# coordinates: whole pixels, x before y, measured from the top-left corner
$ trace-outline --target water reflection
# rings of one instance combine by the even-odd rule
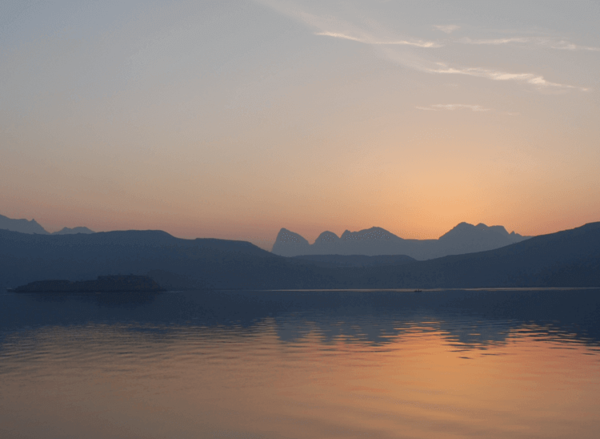
[[[353,438],[562,437],[595,438],[600,427],[597,414],[600,403],[600,290],[553,291],[311,292],[192,292],[162,293],[149,296],[9,294],[0,295],[0,437],[176,438]]]
[[[600,344],[600,289],[577,290],[428,291],[419,293],[398,291],[322,291],[244,292],[236,291],[133,294],[8,294],[0,295],[0,334],[5,337],[12,332],[27,328],[100,324],[119,325],[133,331],[152,331],[163,336],[179,327],[230,327],[252,331],[255,326],[267,319],[274,320],[278,338],[285,342],[294,342],[314,331],[319,333],[324,344],[340,339],[371,344],[384,344],[408,331],[440,331],[446,334],[448,341],[467,349],[484,347],[504,341],[510,332],[525,325],[534,325],[545,329],[545,337],[559,341],[577,340],[593,345]]]

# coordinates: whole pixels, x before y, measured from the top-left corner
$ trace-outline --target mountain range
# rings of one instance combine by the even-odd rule
[[[421,240],[400,238],[384,229],[376,227],[355,232],[345,231],[339,238],[335,233],[328,231],[321,233],[314,243],[310,245],[307,240],[300,235],[283,228],[279,232],[272,249],[272,253],[283,256],[318,255],[406,255],[418,260],[425,260],[450,255],[470,253],[494,249],[522,241],[529,238],[512,232],[508,233],[503,226],[487,226],[483,224],[473,225],[462,222],[438,239]]]
[[[29,234],[39,234],[46,235],[51,233],[47,231],[38,223],[34,219],[30,220],[22,219],[12,219],[2,215],[0,215],[0,229],[14,231]],[[69,228],[65,227],[59,231],[52,233],[57,235],[74,234],[84,233],[85,234],[93,233],[95,232],[86,227],[81,227]]]
[[[213,239],[181,240],[161,231],[125,231],[67,235],[39,235],[0,230],[0,288],[16,287],[30,282],[51,279],[80,280],[93,279],[98,276],[123,274],[148,275],[166,289],[247,289],[400,288],[482,288],[523,287],[600,287],[600,221],[570,230],[535,237],[494,250],[417,261],[403,256],[370,256],[282,257],[261,249],[248,242]]]
[[[327,231],[322,233],[312,245],[303,237],[284,228],[281,229],[273,246],[272,253],[282,256],[332,255],[365,256],[402,255],[418,260],[425,260],[453,254],[462,254],[499,248],[528,238],[512,232],[508,233],[503,226],[493,226],[489,227],[484,224],[473,225],[462,222],[438,239],[423,240],[403,239],[379,227],[354,232],[346,231],[339,238],[335,233]],[[34,219],[12,219],[0,214],[0,230],[6,230],[29,234],[49,235],[90,234],[95,232],[86,227],[64,228],[51,234]],[[373,260],[362,259],[360,264],[372,265]],[[344,267],[350,260],[346,259],[344,263],[339,260],[335,263]]]

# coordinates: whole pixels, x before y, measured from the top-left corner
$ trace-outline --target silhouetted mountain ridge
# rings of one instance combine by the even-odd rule
[[[48,232],[38,223],[34,219],[30,220],[22,219],[12,219],[2,215],[0,215],[0,229],[13,231],[22,233],[37,234],[48,234]]]
[[[83,227],[79,226],[81,227],[77,227],[71,228],[65,227],[59,231],[52,233],[58,235],[75,234],[84,233],[82,234],[87,234],[96,233],[90,229],[86,227]]]
[[[38,280],[63,279],[74,281],[93,278],[97,276],[122,274],[149,275],[167,289],[235,289],[408,288],[549,287],[600,286],[600,223],[592,223],[575,229],[539,236],[494,250],[439,258],[425,261],[409,261],[403,256],[322,255],[318,257],[285,258],[261,249],[248,242],[213,239],[188,240],[176,238],[163,231],[126,231],[68,235],[33,235],[0,230],[0,288],[13,287]]]
[[[271,252],[283,256],[318,255],[334,254],[343,255],[365,255],[370,256],[403,254],[419,260],[426,260],[453,254],[463,254],[494,249],[522,241],[528,238],[512,232],[508,233],[503,226],[487,226],[481,223],[476,226],[463,222],[436,240],[403,239],[380,227],[374,227],[356,232],[346,230],[339,238],[335,233],[328,231],[321,233],[312,245],[300,235],[285,229],[280,230]]]
[[[39,234],[46,235],[51,233],[47,231],[38,223],[34,219],[30,220],[22,219],[12,219],[2,215],[0,215],[0,230],[6,230],[30,234]],[[80,227],[71,228],[65,227],[59,231],[54,232],[53,234],[61,235],[68,234],[77,234],[81,233],[90,234],[95,232],[86,227]]]

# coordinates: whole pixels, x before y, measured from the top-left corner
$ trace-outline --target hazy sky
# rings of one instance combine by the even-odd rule
[[[339,0],[54,1],[2,0],[0,7],[0,214],[15,218],[34,218],[49,230],[84,225],[96,230],[162,229],[181,237],[216,237],[248,240],[269,248],[281,226],[297,232],[312,241],[324,229],[339,233],[378,225],[404,238],[436,238],[461,221],[503,225],[522,234],[548,233],[600,219],[600,1],[451,1]]]

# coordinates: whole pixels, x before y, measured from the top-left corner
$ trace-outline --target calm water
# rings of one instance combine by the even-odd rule
[[[117,295],[0,294],[0,438],[467,438],[597,438],[600,430],[600,290],[512,291],[429,291],[418,293],[396,291],[182,292],[122,297]]]

